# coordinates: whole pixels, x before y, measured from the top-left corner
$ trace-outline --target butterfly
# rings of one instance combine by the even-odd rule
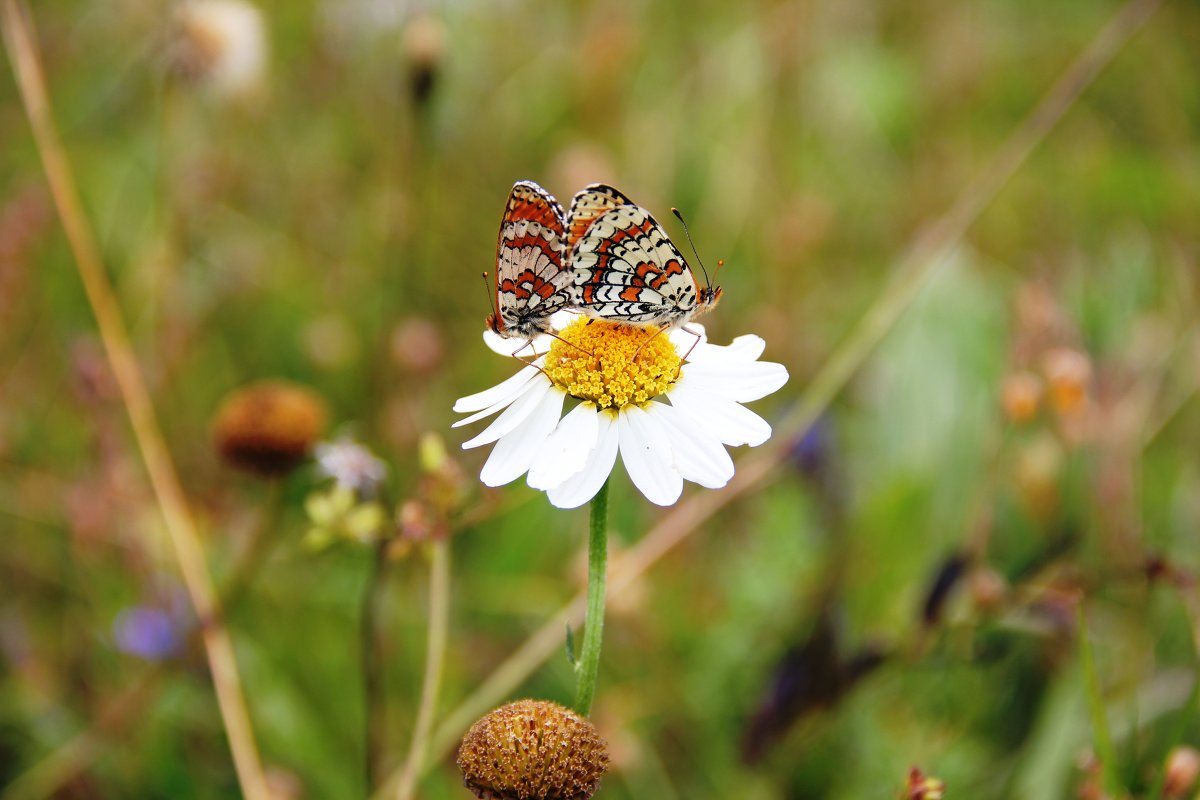
[[[496,305],[486,322],[488,329],[503,338],[524,338],[528,346],[539,334],[550,333],[550,316],[567,306],[571,299],[572,274],[566,266],[565,219],[562,207],[553,196],[532,181],[518,181],[511,189],[501,221],[496,254]]]
[[[696,315],[710,310],[720,299],[723,290],[718,286],[700,287],[692,270],[660,224],[643,208],[631,202],[615,189],[601,184],[593,184],[578,194],[572,205],[572,216],[568,224],[573,291],[572,302],[583,313],[594,318],[634,324],[654,325],[664,329],[681,328]]]
[[[566,244],[568,251],[572,250],[591,224],[597,218],[609,210],[625,205],[635,205],[625,195],[614,188],[605,184],[593,183],[576,193],[571,202],[567,225],[567,239]]]

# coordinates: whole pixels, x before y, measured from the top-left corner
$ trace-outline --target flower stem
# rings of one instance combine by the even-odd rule
[[[1103,699],[1088,632],[1084,608],[1082,599],[1076,609],[1076,617],[1081,667],[1089,711],[1092,720],[1094,744],[1096,756],[1100,763],[1103,783],[1106,791],[1114,796],[1120,795],[1122,787],[1117,776],[1115,751],[1108,728]]]
[[[363,677],[364,717],[364,771],[367,795],[371,793],[378,784],[380,777],[378,773],[386,725],[385,704],[382,694],[383,678],[378,649],[377,622],[386,571],[388,539],[384,537],[377,542],[372,555],[373,563],[362,593],[360,616],[360,667]]]
[[[255,581],[264,563],[277,541],[277,531],[283,507],[282,498],[282,487],[279,480],[272,480],[268,486],[263,514],[252,534],[252,538],[232,570],[231,575],[219,593],[219,612],[226,621],[244,597],[251,584]]]
[[[398,800],[411,800],[416,788],[417,780],[423,769],[443,670],[449,615],[450,577],[450,557],[448,537],[434,540],[431,557],[429,596],[430,603],[425,671],[420,702],[409,752],[403,770],[397,795]]]
[[[588,555],[587,609],[582,647],[576,668],[577,680],[575,710],[585,717],[589,714],[595,694],[602,640],[605,606],[607,567],[607,526],[608,484],[607,480],[592,501]]]

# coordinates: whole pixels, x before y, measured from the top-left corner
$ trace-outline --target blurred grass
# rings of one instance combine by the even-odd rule
[[[811,4],[452,5],[437,13],[446,37],[429,106],[410,102],[403,35],[411,16],[369,1],[265,7],[271,50],[267,91],[250,108],[224,105],[164,76],[165,7],[131,1],[94,7],[54,0],[35,6],[56,113],[217,574],[231,562],[266,492],[219,466],[209,446],[208,419],[227,389],[270,374],[317,386],[342,420],[388,459],[399,497],[416,490],[415,437],[448,428],[451,403],[512,371],[478,344],[487,301],[476,274],[491,267],[498,211],[513,180],[531,177],[564,199],[588,180],[609,180],[664,219],[673,204],[686,214],[706,263],[724,257],[725,302],[705,322],[714,340],[760,332],[793,381],[755,409],[777,417],[862,315],[906,244],[950,203],[1117,6],[1111,3]],[[1074,761],[1091,739],[1070,637],[1030,611],[1048,584],[1086,589],[1100,681],[1114,704],[1194,667],[1191,619],[1175,590],[1143,580],[1136,567],[1151,550],[1180,568],[1197,569],[1197,415],[1187,404],[1144,451],[1119,427],[1129,387],[1162,382],[1140,431],[1195,386],[1194,316],[1200,169],[1196,148],[1200,95],[1192,50],[1200,20],[1194,4],[1171,3],[1131,41],[972,228],[953,265],[919,300],[828,415],[846,509],[831,518],[817,486],[797,472],[729,508],[643,580],[644,591],[610,619],[596,713],[617,757],[602,797],[891,797],[912,763],[944,778],[958,797],[1064,797],[1083,779]],[[171,584],[170,564],[122,417],[94,350],[92,323],[56,222],[31,216],[0,231],[29,240],[0,270],[0,517],[9,546],[0,560],[0,779],[11,780],[89,723],[141,665],[112,649],[114,616]],[[265,760],[299,776],[309,797],[359,797],[362,717],[354,620],[369,555],[347,547],[312,556],[299,548],[308,473],[291,478],[281,546],[231,623]],[[503,494],[529,500],[456,534],[453,614],[443,713],[576,590],[586,514],[558,512],[516,484]],[[138,724],[118,736],[62,796],[227,797],[236,787],[202,661],[186,653]],[[1068,458],[1049,511],[1030,511],[1021,457],[1038,433],[1008,426],[998,410],[1004,375],[1024,366],[1017,296],[1033,282],[1045,287],[1070,331],[1063,342],[1091,354],[1096,430],[1084,442],[1061,441]],[[839,630],[849,646],[877,641],[901,653],[835,706],[807,718],[756,768],[739,764],[740,737],[779,656],[808,630],[829,592],[839,600]],[[386,617],[390,753],[405,753],[421,679],[426,594],[420,558],[396,565]],[[918,646],[921,600],[941,559],[975,540],[980,506],[990,511],[987,561],[1027,598],[999,620],[980,615],[961,592],[947,623]],[[0,218],[46,201],[40,168],[11,81],[0,82]],[[1138,736],[1116,736],[1120,776],[1137,797],[1164,756],[1171,713],[1138,713]],[[614,536],[628,545],[658,516],[617,472],[611,509]],[[446,355],[431,369],[414,369],[401,322],[431,321]],[[563,658],[538,671],[521,693],[568,701],[572,675]],[[464,796],[450,764],[434,769],[422,797]],[[1027,568],[1066,528],[1074,533],[1068,550]],[[484,455],[470,451],[460,461],[473,474]],[[1062,437],[1049,417],[1036,430]]]

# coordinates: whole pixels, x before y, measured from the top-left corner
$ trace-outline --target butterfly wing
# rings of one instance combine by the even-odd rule
[[[500,227],[497,250],[496,279],[497,296],[502,326],[498,333],[530,337],[547,328],[549,316],[566,305],[570,298],[571,272],[565,268],[565,222],[562,207],[549,193],[530,180],[515,183],[510,193]]]
[[[573,197],[567,219],[567,248],[569,252],[582,237],[592,222],[608,211],[621,206],[634,204],[622,193],[609,185],[594,183],[587,186]]]
[[[671,242],[662,226],[644,209],[635,205],[624,205],[602,213],[590,226],[574,247],[571,262],[572,266],[575,304],[589,316],[636,324],[679,325],[687,321],[696,309],[698,288],[691,270],[683,256]]]

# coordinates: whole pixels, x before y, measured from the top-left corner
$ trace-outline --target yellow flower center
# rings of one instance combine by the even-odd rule
[[[668,335],[650,327],[621,324],[582,317],[559,332],[548,353],[543,369],[552,382],[574,397],[595,403],[598,407],[619,409],[631,404],[640,405],[664,393],[677,379],[682,361]]]

